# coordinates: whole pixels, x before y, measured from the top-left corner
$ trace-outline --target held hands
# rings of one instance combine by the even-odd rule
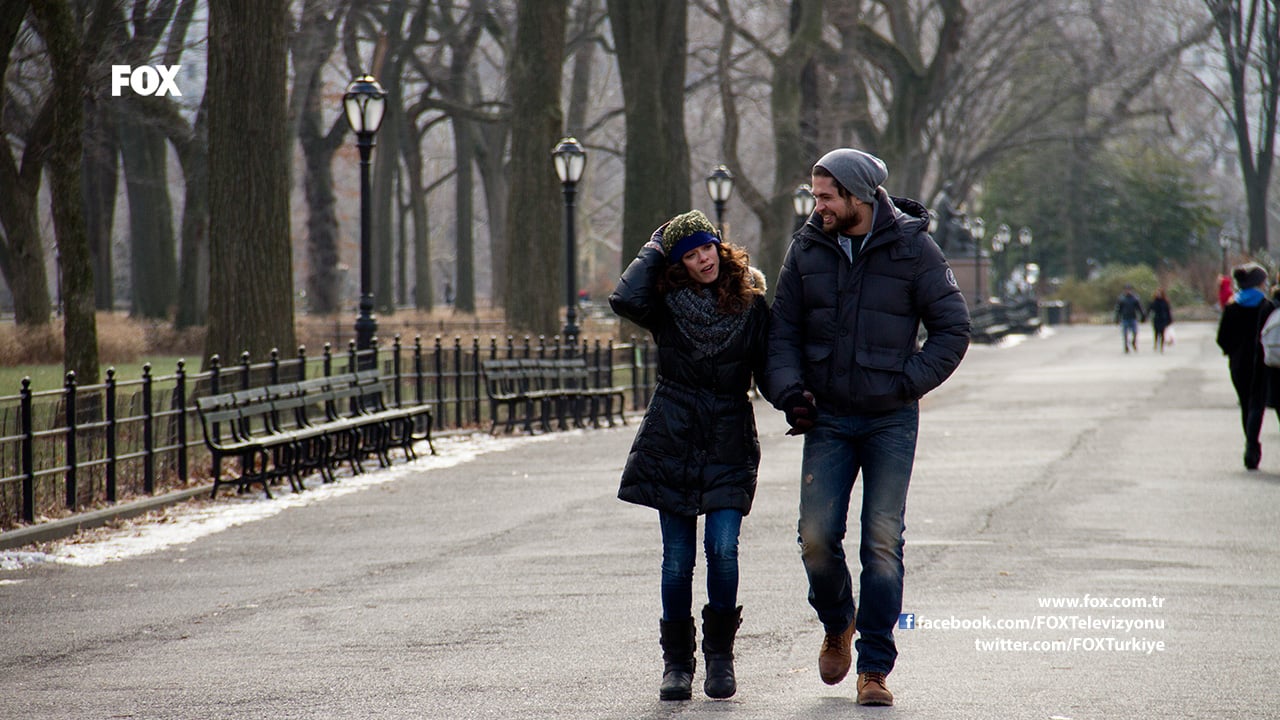
[[[787,422],[791,426],[786,435],[802,435],[813,428],[818,412],[814,401],[814,397],[808,390],[790,395],[783,404]]]

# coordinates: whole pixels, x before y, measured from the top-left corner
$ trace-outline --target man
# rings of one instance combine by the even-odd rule
[[[865,705],[891,705],[894,699],[885,682],[898,656],[892,633],[901,611],[903,582],[903,538],[906,494],[913,464],[918,426],[918,399],[942,383],[956,369],[968,347],[970,326],[966,303],[939,247],[927,233],[928,211],[917,201],[890,197],[881,186],[888,172],[880,158],[846,147],[823,155],[811,172],[816,211],[795,235],[784,259],[771,312],[770,353],[766,373],[794,434],[805,434],[798,537],[810,586],[809,599],[827,633],[818,659],[822,681],[834,685],[844,679],[852,663],[851,640],[857,632],[858,703]],[[843,544],[853,485],[862,473],[860,608],[856,606]],[[922,348],[916,334],[922,321],[928,333]]]
[[[1136,295],[1132,284],[1125,284],[1123,292],[1117,301],[1115,312],[1115,319],[1121,326],[1125,354],[1129,353],[1131,348],[1133,352],[1137,353],[1137,345],[1138,325],[1140,320],[1145,320],[1145,314],[1140,300]]]

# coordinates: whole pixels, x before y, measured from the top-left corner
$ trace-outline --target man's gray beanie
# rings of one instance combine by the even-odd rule
[[[875,191],[887,177],[887,169],[883,161],[873,155],[851,148],[839,148],[824,155],[815,165],[828,171],[853,197],[872,204],[875,200]]]

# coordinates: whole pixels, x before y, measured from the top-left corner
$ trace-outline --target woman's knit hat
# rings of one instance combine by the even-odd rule
[[[1267,279],[1267,271],[1261,266],[1256,263],[1250,262],[1236,267],[1233,271],[1233,276],[1239,289],[1246,289],[1256,287],[1264,284]]]
[[[696,209],[676,216],[669,221],[662,233],[662,246],[670,264],[678,264],[686,253],[708,243],[720,244],[721,240],[714,224],[700,211]]]

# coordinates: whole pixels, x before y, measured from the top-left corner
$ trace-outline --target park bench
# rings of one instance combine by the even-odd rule
[[[567,429],[571,423],[577,427],[585,427],[584,408],[588,412],[591,424],[599,428],[601,416],[612,426],[615,412],[613,401],[618,400],[616,413],[625,425],[625,386],[599,386],[591,382],[591,372],[583,355],[564,358],[530,358],[490,359],[482,361],[481,366],[491,419],[491,433],[496,432],[505,407],[505,429],[509,433],[519,421],[527,432],[534,433],[533,423],[536,418],[542,430],[551,431],[553,415],[560,429]]]
[[[383,467],[390,465],[389,449],[402,447],[408,460],[417,457],[412,444],[426,439],[433,455],[435,451],[430,436],[432,418],[429,405],[389,407],[385,401],[390,392],[387,381],[372,370],[247,389],[198,398],[196,403],[206,444],[214,460],[214,495],[223,484],[235,484],[240,492],[258,483],[270,498],[270,483],[286,477],[295,491],[304,490],[302,475],[318,471],[326,483],[333,481],[333,467],[348,461],[354,474],[363,472],[362,459],[375,454]],[[224,478],[220,469],[223,458],[239,460],[239,477]]]
[[[294,438],[290,433],[276,432],[274,420],[275,408],[271,401],[269,388],[264,387],[198,398],[196,402],[206,444],[212,456],[215,475],[212,493],[214,497],[222,484],[235,484],[241,492],[255,483],[261,484],[265,494],[271,498],[270,483],[280,477],[289,477],[293,490],[300,491],[302,487],[290,470],[298,449],[293,446]],[[224,479],[221,472],[222,459],[235,459],[239,461],[239,477]]]

